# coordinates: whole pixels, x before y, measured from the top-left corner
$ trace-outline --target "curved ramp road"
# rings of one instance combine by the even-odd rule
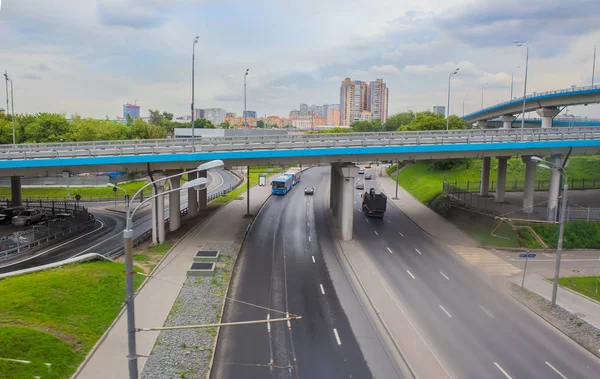
[[[600,378],[600,360],[511,298],[503,290],[492,287],[490,277],[485,277],[464,261],[457,254],[428,235],[388,201],[388,209],[383,219],[367,219],[360,209],[360,191],[356,191],[355,196],[354,227],[355,239],[360,242],[369,258],[396,299],[398,307],[403,309],[424,336],[443,365],[453,378],[494,379],[566,379],[581,379]],[[503,263],[494,274],[502,276],[514,273],[514,267]],[[365,188],[378,187],[376,180],[365,182]]]
[[[106,254],[123,245],[122,232],[125,226],[125,215],[105,210],[106,204],[99,207],[91,207],[90,212],[96,217],[97,221],[94,229],[73,237],[73,238],[48,247],[23,260],[0,268],[0,273],[4,273],[56,262],[86,253]],[[237,178],[224,169],[208,173],[213,175],[208,192],[210,194],[217,193],[236,183]],[[137,211],[134,221],[134,237],[137,237],[151,229],[152,225],[151,205]],[[187,207],[187,191],[181,191],[181,209]],[[165,204],[165,219],[169,217],[168,198],[167,194]]]
[[[301,315],[304,319],[290,322],[289,327],[285,322],[221,328],[211,377],[216,379],[225,378],[307,378],[372,378],[371,374],[359,347],[353,331],[341,306],[324,262],[322,246],[332,242],[324,235],[329,232],[326,224],[314,218],[315,201],[326,194],[318,189],[314,196],[304,196],[303,187],[314,185],[316,189],[323,178],[315,168],[304,172],[301,183],[285,196],[273,196],[267,201],[251,228],[240,253],[231,284],[229,296],[237,301],[227,300],[224,315],[224,322],[284,317],[288,313]]]

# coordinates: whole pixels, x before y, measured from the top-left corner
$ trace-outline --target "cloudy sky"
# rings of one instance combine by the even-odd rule
[[[408,109],[423,110],[446,103],[448,73],[458,66],[461,72],[452,82],[453,93],[452,112],[461,116],[463,99],[467,113],[480,108],[482,85],[485,105],[509,100],[511,73],[515,74],[515,95],[522,94],[526,49],[514,47],[513,40],[526,40],[530,45],[528,93],[591,84],[594,43],[600,40],[600,1],[595,0],[295,0],[3,0],[0,15],[0,70],[7,70],[15,85],[15,111],[32,113],[46,111],[97,117],[120,115],[124,103],[137,101],[146,116],[150,107],[181,115],[189,113],[191,90],[191,58],[194,35],[201,37],[196,49],[196,106],[200,108],[219,107],[239,113],[243,110],[243,73],[248,67],[248,108],[262,114],[285,116],[302,101],[310,104],[339,103],[339,83],[346,77],[367,81],[382,77],[390,89],[389,107],[391,113]],[[572,107],[569,113],[600,117],[600,106]]]

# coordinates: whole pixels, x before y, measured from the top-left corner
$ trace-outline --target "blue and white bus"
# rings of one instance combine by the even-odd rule
[[[295,176],[292,174],[283,174],[272,181],[272,194],[277,195],[284,195],[291,190],[294,184],[295,180]]]
[[[294,176],[294,180],[293,185],[295,185],[300,182],[301,178],[301,174],[302,173],[298,172],[295,174],[291,174]]]

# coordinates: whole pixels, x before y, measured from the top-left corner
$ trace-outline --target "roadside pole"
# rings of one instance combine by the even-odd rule
[[[399,178],[398,180],[399,174],[399,161],[397,158],[396,169],[396,180],[395,195],[394,199],[397,200],[398,198],[398,194]]]
[[[519,254],[520,258],[526,258],[525,265],[523,272],[523,274],[521,288],[522,289],[524,288],[524,284],[526,273],[528,261],[529,258],[535,258],[536,256],[536,254],[535,253],[531,253],[528,251],[525,253]]]

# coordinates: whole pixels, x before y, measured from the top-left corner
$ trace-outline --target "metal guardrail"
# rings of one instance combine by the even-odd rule
[[[534,98],[539,97],[550,95],[577,92],[588,90],[600,89],[600,85],[596,85],[594,86],[590,86],[572,87],[564,89],[553,90],[549,91],[532,93],[533,94],[525,96],[526,99]],[[524,96],[520,96],[522,97],[512,99],[504,102],[499,103],[494,105],[493,108],[514,102],[522,101]],[[485,108],[481,110],[482,112],[488,108]]]
[[[243,136],[196,139],[195,147],[190,139],[127,141],[104,141],[85,143],[44,144],[0,145],[0,160],[24,160],[113,156],[171,154],[201,152],[268,150],[283,149],[288,150],[314,148],[333,148],[379,146],[459,144],[482,144],[493,143],[592,140],[600,140],[600,131],[592,128],[564,128],[528,129],[481,129],[403,132],[353,133],[270,136]]]

